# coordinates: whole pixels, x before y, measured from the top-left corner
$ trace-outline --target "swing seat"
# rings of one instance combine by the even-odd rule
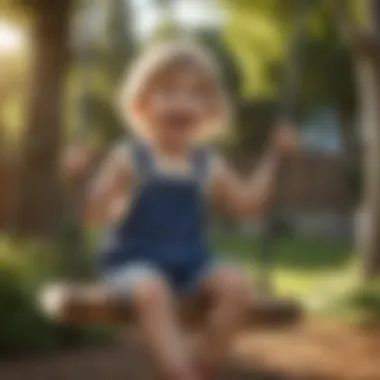
[[[120,325],[127,326],[133,324],[133,311],[130,304],[126,300],[107,294],[106,290],[99,285],[67,284],[53,284],[42,290],[40,297],[40,303],[43,313],[51,319],[60,323],[79,326],[100,324],[107,325]],[[300,321],[303,313],[301,305],[293,300],[266,298],[253,300],[248,321],[250,327],[272,327],[290,325]],[[178,305],[179,320],[187,327],[195,327],[202,323],[211,303],[203,296],[196,299],[182,300]]]

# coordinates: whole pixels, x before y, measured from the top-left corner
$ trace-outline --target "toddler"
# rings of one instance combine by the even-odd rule
[[[219,154],[206,146],[227,128],[231,114],[230,104],[216,62],[202,47],[192,42],[180,40],[162,44],[152,48],[139,58],[122,85],[119,102],[120,112],[133,132],[133,141],[122,142],[110,153],[91,187],[86,208],[86,217],[93,223],[108,223],[108,236],[101,249],[101,279],[109,291],[128,299],[135,310],[138,328],[160,376],[168,380],[210,380],[225,355],[232,339],[242,326],[253,298],[253,289],[249,278],[239,266],[218,262],[210,250],[207,238],[207,208],[211,204],[238,216],[254,216],[264,212],[273,187],[274,173],[282,155],[291,152],[295,146],[295,137],[289,129],[283,128],[275,133],[259,167],[248,181],[241,181]],[[202,342],[196,356],[188,352],[176,319],[175,299],[202,293],[212,300],[212,307],[202,334]],[[76,161],[77,171],[81,165],[78,155]]]

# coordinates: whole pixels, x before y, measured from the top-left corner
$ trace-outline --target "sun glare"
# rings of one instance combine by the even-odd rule
[[[15,26],[9,23],[0,21],[0,55],[16,53],[23,49],[25,42],[25,36],[22,30]]]

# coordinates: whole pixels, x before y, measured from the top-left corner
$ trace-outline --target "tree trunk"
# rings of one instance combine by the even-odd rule
[[[354,50],[354,63],[356,67],[358,92],[360,107],[360,126],[363,134],[364,152],[364,193],[359,239],[358,244],[359,250],[363,256],[363,266],[365,279],[370,279],[380,274],[380,46],[378,40],[379,36],[380,14],[377,8],[377,1],[367,0],[365,6],[369,7],[368,14],[372,16],[372,24],[366,38],[366,43]]]
[[[124,72],[129,66],[134,56],[136,48],[136,42],[133,27],[133,13],[130,1],[120,0],[112,0],[107,5],[107,20],[105,33],[107,40],[107,47],[105,53],[104,68],[108,83],[113,92],[118,88]],[[107,132],[104,136],[106,144],[125,133],[125,128],[119,116],[114,112],[114,108],[111,103],[111,107],[107,107],[105,115],[105,119],[108,125]]]
[[[114,0],[108,4],[108,12],[106,34],[109,39],[108,46],[108,52],[107,69],[111,85],[114,87],[118,85],[121,79],[122,74],[131,62],[135,52],[135,38],[133,28],[133,14],[130,2],[123,0]]]
[[[364,146],[364,168],[365,172],[364,193],[362,212],[362,216],[359,240],[359,251],[362,253],[364,261],[364,272],[366,278],[372,278],[380,273],[380,69],[379,64],[376,59],[365,57],[357,57],[356,61],[356,65],[358,76],[358,83],[359,99],[361,103],[360,109],[361,117],[361,126],[363,134]]]
[[[53,1],[40,0],[31,2],[34,13],[34,28],[33,32],[34,44],[31,85],[27,121],[27,129],[24,139],[19,170],[19,190],[14,218],[14,229],[17,234],[45,237],[52,237],[57,231],[60,220],[60,206],[61,202],[59,160],[59,155],[63,125],[63,106],[64,82],[68,60],[68,37],[71,1],[67,0]]]

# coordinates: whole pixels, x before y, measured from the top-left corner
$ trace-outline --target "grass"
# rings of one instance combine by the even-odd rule
[[[287,237],[278,240],[271,253],[271,257],[262,257],[259,241],[253,238],[236,234],[227,234],[216,239],[216,249],[224,257],[241,263],[253,276],[263,271],[268,276],[277,294],[291,296],[301,301],[310,312],[358,321],[373,319],[380,320],[380,283],[369,284],[364,286],[359,280],[358,259],[351,244],[345,241],[335,239],[303,238],[299,237],[295,238]]]
[[[218,252],[223,256],[242,263],[246,268],[254,273],[263,270],[271,275],[280,292],[291,292],[298,296],[308,295],[312,289],[325,284],[327,279],[342,278],[343,274],[352,276],[352,265],[354,257],[352,248],[350,244],[341,240],[309,238],[284,238],[279,240],[273,248],[270,257],[262,257],[259,241],[253,238],[235,234],[219,237],[216,244]]]
[[[269,255],[263,256],[258,239],[235,233],[226,233],[215,238],[215,251],[220,253],[223,259],[239,262],[254,276],[263,274],[268,278],[276,293],[281,296],[290,296],[300,300],[311,313],[320,314],[355,320],[373,320],[380,321],[380,282],[363,285],[359,277],[359,255],[355,253],[351,244],[343,240],[296,237],[286,237],[277,240]],[[0,240],[0,270],[6,271],[8,266],[4,265],[10,261],[10,266],[16,268],[21,277],[13,275],[8,276],[14,283],[21,282],[27,282],[28,288],[32,289],[48,278],[59,272],[60,262],[56,252],[51,248],[32,243],[15,243],[3,236]]]
[[[279,268],[305,271],[321,271],[333,268],[340,268],[345,265],[351,257],[352,247],[348,242],[334,239],[305,238],[299,237],[295,238],[287,237],[279,240],[274,247],[271,260],[275,267]],[[232,234],[219,237],[216,244],[223,254],[232,256],[238,260],[253,264],[260,264],[261,259],[260,246],[258,239],[237,234]]]

